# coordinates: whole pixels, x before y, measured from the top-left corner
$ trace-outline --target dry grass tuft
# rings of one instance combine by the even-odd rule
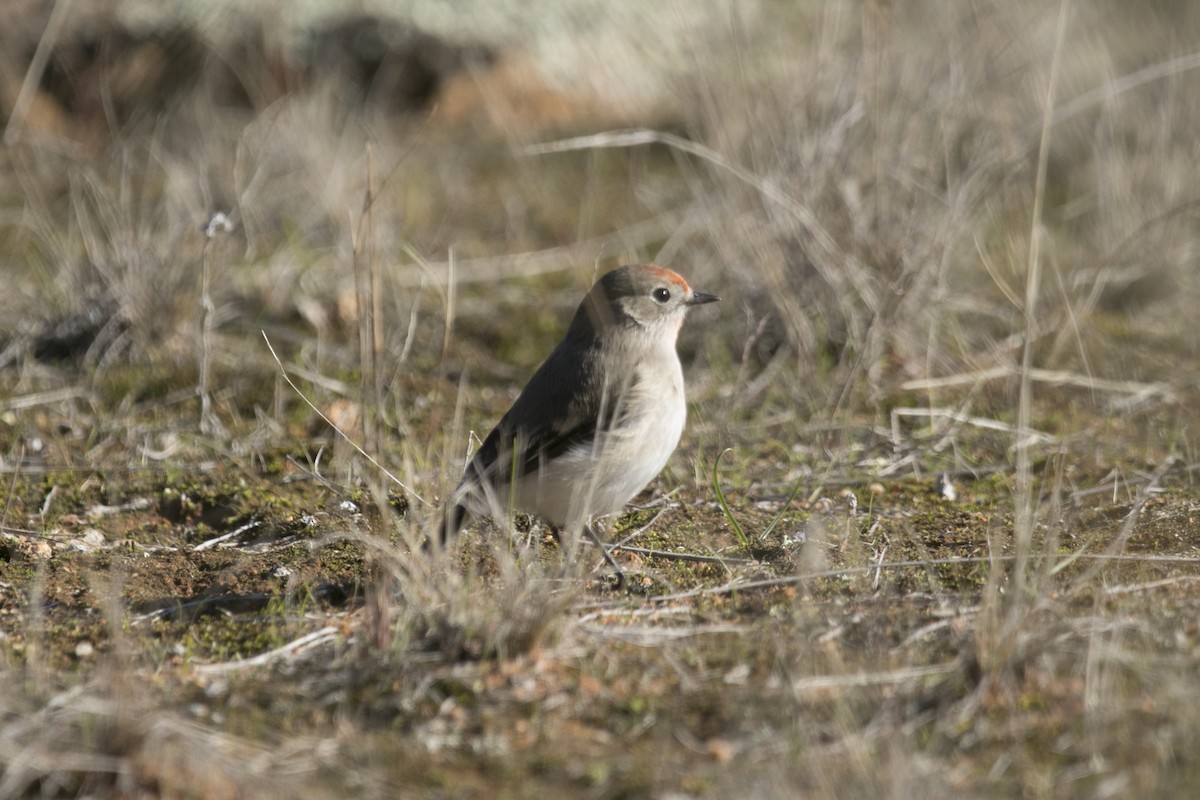
[[[273,751],[268,745],[234,737],[158,705],[155,690],[138,677],[109,672],[55,693],[26,693],[16,686],[7,685],[3,696],[5,723],[0,731],[0,762],[4,767],[0,791],[4,796],[133,796],[145,794],[222,800],[253,794],[257,796],[301,796],[303,773],[312,772],[293,740],[288,752]]]

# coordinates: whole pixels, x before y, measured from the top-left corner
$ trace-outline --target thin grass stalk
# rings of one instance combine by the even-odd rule
[[[1014,503],[1015,560],[1012,584],[1014,588],[1012,613],[1019,613],[1026,583],[1034,523],[1034,489],[1031,440],[1027,433],[1031,426],[1034,346],[1037,335],[1037,310],[1042,278],[1041,231],[1049,153],[1050,137],[1054,116],[1055,91],[1069,16],[1070,0],[1061,0],[1056,35],[1043,113],[1043,122],[1039,146],[1024,299],[1024,338],[1019,376],[1018,420],[1015,444],[1016,456],[1016,481]]]
[[[204,230],[205,240],[202,256],[201,277],[201,302],[202,314],[197,391],[200,401],[200,411],[199,428],[202,434],[208,435],[218,433],[222,427],[213,412],[210,388],[210,374],[213,331],[215,322],[215,306],[211,293],[213,249],[214,241],[218,234],[231,231],[231,224],[224,213],[218,212],[211,217]]]
[[[353,228],[351,253],[355,287],[355,296],[358,330],[359,372],[359,386],[358,399],[362,423],[365,449],[355,444],[357,449],[373,452],[373,446],[369,436],[371,425],[370,389],[371,385],[372,339],[370,288],[369,270],[364,266],[363,257],[364,237],[363,226],[371,205],[371,188],[368,181],[363,201],[364,218]]]
[[[73,4],[73,0],[56,0],[25,75],[9,115],[3,138],[6,145],[14,143],[21,134],[27,112],[38,93],[44,72],[54,51]]]
[[[383,352],[385,337],[383,329],[382,290],[381,268],[377,256],[377,241],[374,208],[376,193],[373,146],[367,144],[367,192],[366,215],[367,236],[366,241],[369,282],[370,320],[370,383],[371,391],[369,407],[363,409],[367,451],[378,457],[381,452],[380,417],[383,406],[384,387]]]
[[[711,484],[718,504],[743,548],[750,548],[750,543],[748,537],[733,512],[721,488],[719,478],[719,465],[722,457],[732,450],[728,448],[719,453],[714,462],[711,474]]]
[[[443,338],[440,359],[441,367],[445,369],[452,341],[455,319],[457,292],[458,284],[456,268],[455,248],[449,247],[447,257],[446,289],[445,300]]]

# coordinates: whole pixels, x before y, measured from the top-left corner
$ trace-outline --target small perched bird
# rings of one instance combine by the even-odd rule
[[[540,517],[555,527],[577,533],[582,528],[600,547],[621,580],[621,571],[590,525],[592,518],[619,511],[662,470],[679,441],[686,420],[686,402],[681,365],[676,350],[677,336],[689,307],[719,300],[717,296],[693,290],[679,274],[658,265],[620,266],[601,277],[581,302],[563,340],[534,374],[516,401],[487,437],[468,465],[446,509],[441,538],[443,544],[461,528],[468,514],[488,517],[511,507]]]

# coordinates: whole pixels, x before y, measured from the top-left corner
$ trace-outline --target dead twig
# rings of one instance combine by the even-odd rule
[[[341,627],[328,626],[298,638],[282,646],[245,660],[210,664],[196,665],[195,672],[201,675],[219,675],[250,668],[264,666],[293,657],[336,638],[341,633]]]
[[[1030,381],[1055,386],[1067,386],[1102,392],[1133,395],[1146,398],[1157,397],[1165,402],[1175,399],[1174,390],[1168,384],[1104,379],[1065,371],[1040,368],[1030,368],[1028,375]],[[924,391],[968,385],[1020,376],[1020,370],[1010,365],[1002,365],[988,369],[948,376],[914,379],[902,383],[900,388],[905,391]]]

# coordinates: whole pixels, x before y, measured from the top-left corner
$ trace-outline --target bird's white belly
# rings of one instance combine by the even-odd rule
[[[637,385],[654,387],[655,392],[639,391],[631,398],[624,424],[604,433],[598,441],[573,448],[517,482],[516,507],[536,514],[559,526],[573,527],[593,517],[617,512],[659,474],[678,445],[686,419],[686,407],[681,370],[675,358],[649,381],[639,381]]]

